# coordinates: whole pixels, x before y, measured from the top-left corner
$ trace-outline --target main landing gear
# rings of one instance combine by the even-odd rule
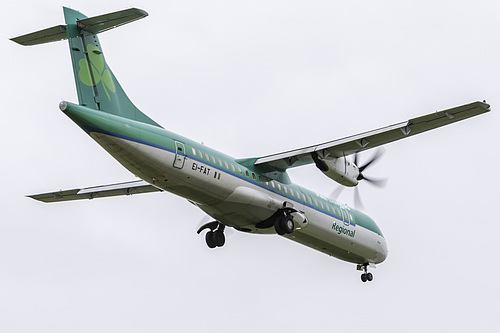
[[[365,272],[361,274],[361,278],[362,282],[372,281],[373,279],[373,274],[367,271],[369,264],[365,264],[361,265],[357,265],[357,270],[361,270]]]
[[[291,234],[295,229],[295,227],[293,219],[291,215],[285,211],[282,211],[280,215],[275,218],[274,222],[274,226],[276,233],[280,235]]]
[[[206,224],[200,227],[197,232],[199,234],[205,229],[211,229],[206,234],[205,238],[208,248],[222,247],[225,243],[225,234],[224,236],[225,225],[218,222],[219,221],[214,221]]]

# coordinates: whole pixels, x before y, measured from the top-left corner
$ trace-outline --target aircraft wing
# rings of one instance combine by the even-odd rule
[[[162,190],[142,180],[134,181],[121,183],[83,188],[74,189],[33,195],[28,195],[30,198],[47,203],[67,201],[86,199],[127,195],[154,192],[161,192]]]
[[[483,102],[475,102],[473,103],[429,114],[415,118],[389,126],[370,131],[340,139],[320,144],[262,157],[257,159],[253,165],[268,165],[278,170],[282,170],[303,165],[309,164],[314,162],[311,155],[312,152],[317,152],[322,158],[347,156],[359,152],[376,147],[430,130],[462,120],[490,111],[490,105]]]

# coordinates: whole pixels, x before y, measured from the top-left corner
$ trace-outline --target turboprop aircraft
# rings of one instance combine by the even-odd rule
[[[345,187],[354,187],[363,181],[372,181],[365,174],[365,170],[376,158],[363,165],[358,165],[357,153],[490,111],[489,105],[484,102],[476,102],[414,118],[389,126],[324,143],[262,157],[237,159],[167,130],[139,110],[129,99],[106,62],[97,34],[148,16],[146,12],[134,8],[89,18],[75,10],[64,8],[65,24],[56,26],[11,39],[22,45],[33,45],[68,39],[78,99],[78,104],[67,101],[60,102],[59,108],[121,164],[140,180],[108,185],[60,191],[28,196],[46,203],[153,192],[167,191],[185,198],[215,220],[200,227],[198,233],[207,230],[205,237],[208,248],[222,247],[225,242],[224,230],[227,226],[246,233],[276,234],[345,261],[356,264],[363,282],[374,279],[367,267],[384,262],[388,254],[386,241],[379,227],[370,217],[359,211],[293,183],[286,172],[289,168],[312,164],[329,178]]]

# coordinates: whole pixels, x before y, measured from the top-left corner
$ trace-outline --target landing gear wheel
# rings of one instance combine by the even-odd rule
[[[283,225],[283,230],[287,231],[286,232],[286,233],[291,234],[295,230],[295,226],[292,217],[288,215],[286,215],[282,221]]]
[[[223,232],[218,230],[213,232],[213,236],[214,242],[217,247],[222,247],[225,243],[225,236]]]
[[[367,271],[368,264],[363,264],[365,265],[358,265],[358,270],[364,270],[364,273],[361,274],[361,278],[362,282],[372,281],[373,279],[373,274]]]
[[[285,215],[281,217],[276,220],[274,225],[275,227],[276,232],[280,235],[291,234],[295,230],[295,226],[292,217],[287,214],[283,214]]]
[[[199,228],[197,232],[198,234],[205,229],[210,229],[206,234],[205,238],[207,246],[210,248],[221,247],[225,244],[225,234],[224,236],[225,225],[215,221],[208,223]]]
[[[215,237],[215,232],[211,231],[210,231],[206,233],[206,238],[205,236],[207,246],[210,248],[215,248],[217,245]]]

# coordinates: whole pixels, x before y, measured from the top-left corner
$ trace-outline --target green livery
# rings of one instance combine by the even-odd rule
[[[379,155],[363,166],[358,166],[357,153],[490,111],[489,105],[483,102],[476,102],[414,118],[407,121],[340,139],[294,150],[261,157],[237,159],[165,129],[138,109],[129,99],[107,63],[97,34],[148,16],[145,11],[134,8],[89,18],[75,10],[64,8],[65,25],[59,25],[11,39],[18,44],[28,46],[68,39],[79,104],[63,101],[58,107],[121,164],[142,180],[129,182],[31,195],[30,197],[43,202],[57,202],[163,191],[171,192],[188,200],[215,220],[200,227],[198,234],[207,229],[205,240],[210,249],[225,245],[224,229],[230,227],[242,232],[279,235],[345,261],[357,264],[357,268],[365,272],[361,275],[362,282],[371,281],[374,277],[367,270],[370,265],[381,263],[387,258],[388,251],[386,241],[379,227],[370,217],[361,212],[293,183],[288,176],[287,169],[312,163],[329,178],[345,186],[357,186],[360,181],[374,182],[364,175],[366,169]]]

